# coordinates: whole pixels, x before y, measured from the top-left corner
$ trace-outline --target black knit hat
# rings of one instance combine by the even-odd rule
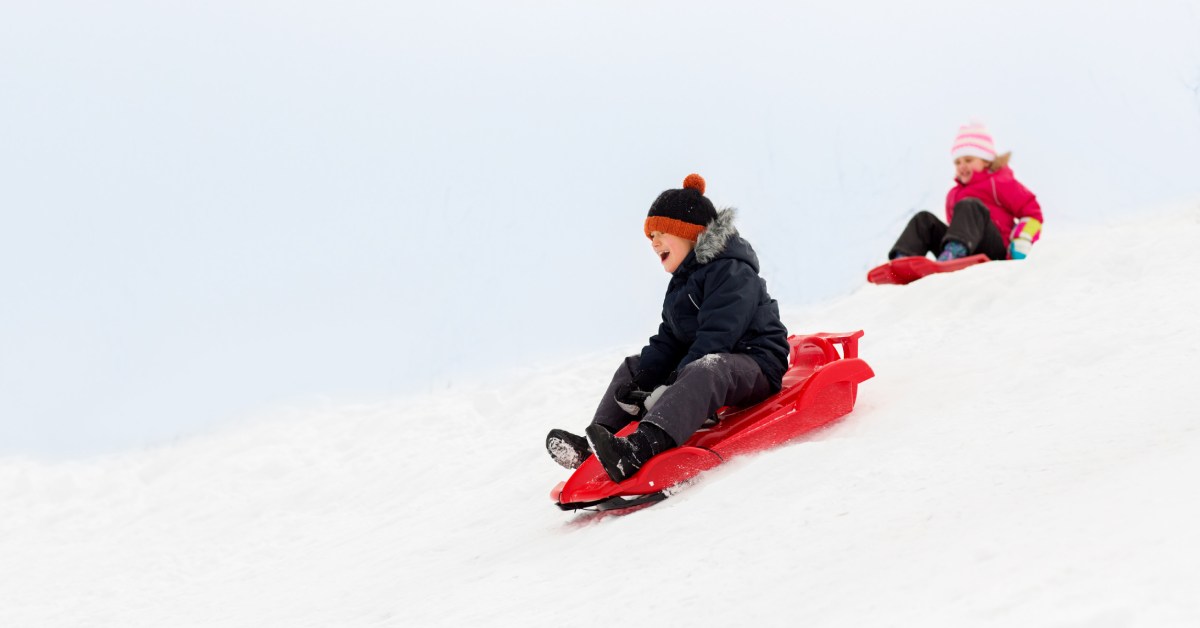
[[[716,217],[717,213],[711,201],[703,195],[705,190],[705,181],[699,174],[690,174],[685,178],[682,189],[669,189],[660,194],[651,207],[644,225],[644,230],[647,237],[655,231],[671,234],[694,242],[699,235]]]

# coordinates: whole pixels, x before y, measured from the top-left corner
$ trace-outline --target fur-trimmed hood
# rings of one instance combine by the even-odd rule
[[[719,210],[715,219],[708,223],[705,229],[698,237],[694,248],[695,262],[701,266],[721,257],[730,257],[743,260],[749,264],[758,272],[759,264],[757,256],[749,244],[741,238],[734,224],[736,209],[731,207]]]

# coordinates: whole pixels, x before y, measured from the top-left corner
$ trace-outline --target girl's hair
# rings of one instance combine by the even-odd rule
[[[1012,153],[1010,151],[997,156],[996,159],[991,162],[988,168],[990,172],[995,172],[1007,166],[1010,160]]]

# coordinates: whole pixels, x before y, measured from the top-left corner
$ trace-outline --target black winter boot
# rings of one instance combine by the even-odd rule
[[[624,438],[614,436],[601,426],[593,424],[586,429],[587,437],[598,459],[609,476],[615,482],[621,482],[633,476],[651,457],[676,446],[671,437],[658,427],[646,422],[641,422],[636,431]]]
[[[546,448],[552,458],[555,462],[568,469],[577,469],[592,452],[586,438],[558,429],[553,429],[548,433],[546,441]]]

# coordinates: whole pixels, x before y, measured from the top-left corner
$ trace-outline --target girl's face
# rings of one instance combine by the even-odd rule
[[[954,164],[956,172],[956,177],[961,183],[966,184],[970,181],[974,174],[980,172],[991,164],[990,163],[978,157],[972,156],[963,156],[955,159]]]
[[[658,256],[666,272],[673,273],[692,250],[696,243],[672,234],[655,231],[650,234],[651,245],[654,251]]]

